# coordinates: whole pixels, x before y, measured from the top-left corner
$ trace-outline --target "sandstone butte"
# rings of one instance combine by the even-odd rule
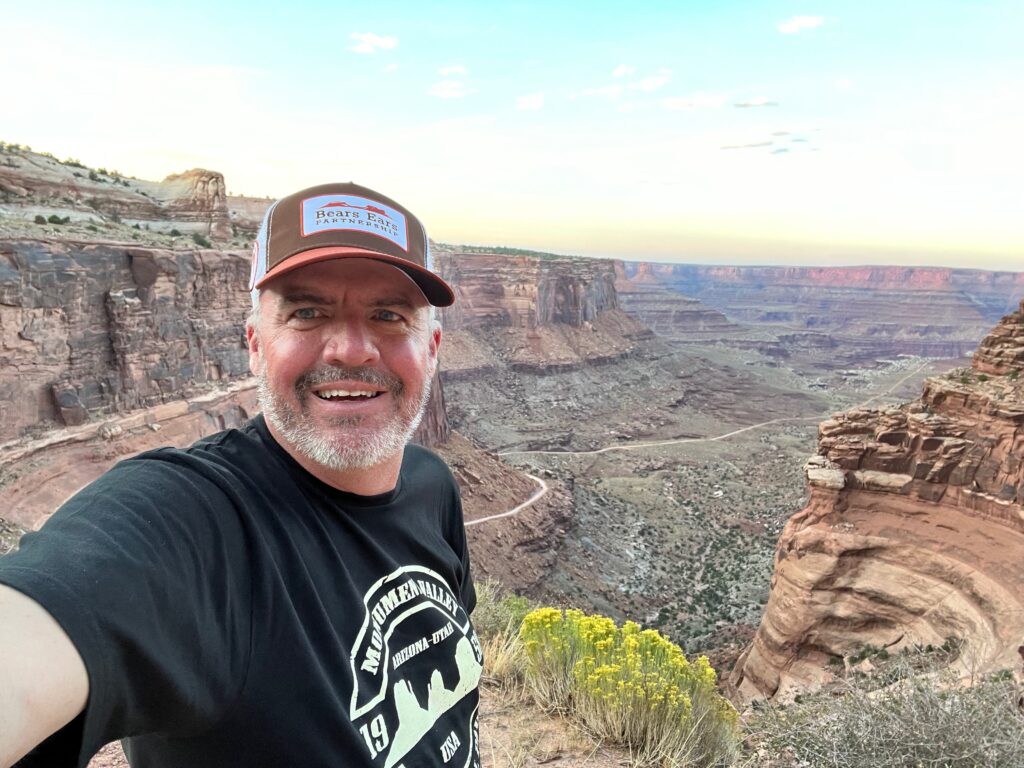
[[[951,636],[963,642],[955,670],[965,676],[1020,666],[1017,649],[1024,641],[1024,319],[1024,301],[1017,312],[1006,316],[980,344],[971,366],[927,381],[919,401],[883,410],[857,410],[834,416],[819,426],[818,453],[805,465],[809,500],[786,524],[777,547],[769,600],[758,632],[737,662],[729,682],[742,699],[774,697],[784,700],[830,680],[829,663],[868,645],[893,651],[916,646],[941,645]]]

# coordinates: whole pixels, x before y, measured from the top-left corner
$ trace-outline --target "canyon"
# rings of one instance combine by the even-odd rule
[[[958,648],[957,671],[967,679],[1018,665],[1017,650],[1024,641],[1024,574],[1020,566],[1024,543],[1024,344],[1024,301],[981,341],[970,368],[960,368],[927,380],[919,399],[898,407],[849,411],[820,423],[817,451],[805,467],[809,496],[806,506],[787,521],[777,547],[769,599],[757,634],[739,659],[729,681],[743,698],[776,697],[784,700],[826,682],[839,673],[832,664],[866,647],[893,652],[939,646]]]
[[[1021,367],[1020,334],[1011,320],[980,341],[1024,294],[1024,274],[921,268],[792,268],[646,264],[432,244],[437,270],[456,288],[457,303],[444,311],[441,365],[418,440],[444,455],[462,489],[475,570],[537,599],[639,620],[727,667],[738,658],[733,685],[744,697],[783,695],[824,678],[830,659],[858,644],[936,643],[948,635],[979,638],[972,648],[1007,642],[1017,625],[986,619],[987,611],[1019,610],[1006,595],[1018,586],[1004,568],[952,549],[1003,537],[1005,509],[1018,509],[1019,433],[1011,376]],[[222,175],[199,169],[149,183],[20,150],[0,153],[0,494],[0,554],[40,524],[59,503],[122,457],[158,445],[190,443],[202,434],[241,424],[258,411],[243,334],[250,242],[268,200],[227,194]],[[906,594],[886,596],[871,580],[894,581],[884,562],[922,563]],[[964,594],[925,619],[912,613],[952,583]],[[529,499],[539,487],[526,473],[544,479],[549,493],[516,515],[492,519]],[[1004,663],[1005,652],[982,652],[986,665]],[[882,607],[905,598],[907,614]],[[916,584],[927,597],[915,604],[909,593]],[[973,369],[956,368],[973,351]],[[928,551],[948,552],[927,564]]]
[[[838,366],[858,365],[898,352],[929,357],[957,358],[969,354],[1000,316],[1013,310],[1024,291],[1024,273],[926,267],[733,267],[702,265],[625,263],[620,274],[620,290],[628,291],[623,305],[645,323],[671,336],[675,326],[658,305],[659,298],[681,294],[697,301],[679,323],[683,338],[690,338],[689,326],[705,327],[737,346],[748,346],[784,358],[829,350]]]

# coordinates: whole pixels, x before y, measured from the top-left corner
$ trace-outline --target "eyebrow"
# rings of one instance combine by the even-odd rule
[[[310,304],[320,306],[332,305],[334,301],[322,295],[308,291],[296,291],[281,295],[279,299],[279,305],[284,306],[302,304]],[[416,308],[405,296],[397,295],[395,296],[384,296],[372,301],[370,306],[379,307],[397,307],[412,310]]]
[[[279,299],[279,305],[283,306],[299,304],[312,304],[322,306],[330,305],[332,302],[324,296],[310,292],[293,292],[284,294]]]

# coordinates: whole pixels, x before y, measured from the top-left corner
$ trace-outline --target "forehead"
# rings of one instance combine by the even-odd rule
[[[314,295],[326,301],[364,301],[378,303],[384,300],[404,303],[416,308],[429,306],[420,288],[401,270],[386,263],[370,259],[354,258],[342,258],[309,264],[282,275],[266,285],[261,293],[278,301],[286,301],[293,295]]]

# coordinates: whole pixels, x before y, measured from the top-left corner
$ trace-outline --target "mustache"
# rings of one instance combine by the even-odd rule
[[[398,375],[368,367],[324,366],[304,373],[296,382],[295,387],[297,392],[301,393],[319,385],[331,383],[342,379],[364,383],[389,391],[395,396],[401,395],[404,390],[404,386]]]

